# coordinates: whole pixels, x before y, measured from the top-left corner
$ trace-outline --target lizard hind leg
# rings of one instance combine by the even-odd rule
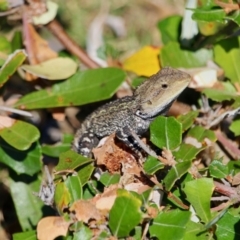
[[[81,136],[77,136],[76,134],[73,145],[73,150],[82,155],[86,157],[90,157],[92,156],[92,152],[91,152],[94,147],[96,147],[99,141],[99,140],[93,132],[89,131],[85,131]]]

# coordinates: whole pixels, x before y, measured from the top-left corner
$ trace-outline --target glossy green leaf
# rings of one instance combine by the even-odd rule
[[[143,167],[146,174],[152,175],[157,171],[164,168],[164,164],[159,160],[151,156],[150,155],[144,163]]]
[[[196,213],[201,219],[205,223],[211,220],[212,216],[211,217],[210,207],[211,199],[214,188],[213,180],[209,178],[200,178],[202,179],[198,179],[185,183],[184,191],[187,196],[187,199],[195,209]]]
[[[178,162],[185,161],[189,161],[193,160],[198,153],[203,149],[201,148],[197,148],[192,145],[183,143],[184,144],[181,144],[178,150],[173,152],[174,157],[175,157]]]
[[[163,44],[167,45],[166,44],[171,41],[178,41],[178,39],[179,37],[182,18],[181,16],[175,15],[176,16],[171,16],[164,19],[159,22],[158,23],[158,29],[159,29],[161,33],[161,37]]]
[[[179,43],[175,42],[169,42],[168,44],[164,46],[161,50],[160,59],[163,67],[165,66],[169,66],[177,68],[183,67],[184,68],[188,68],[201,67],[206,65],[207,61],[212,59],[212,52],[211,50],[203,49],[203,48],[197,51],[193,52],[194,51],[185,50],[181,49]]]
[[[210,164],[209,166],[209,170],[211,175],[211,177],[218,178],[225,178],[228,174],[229,173],[228,166],[223,164],[221,161],[217,160],[213,160]]]
[[[164,147],[171,150],[172,149],[176,148],[181,142],[181,138],[182,128],[180,123],[173,117],[166,117],[160,116],[153,121],[150,126],[151,137],[150,139],[154,144],[160,148]]]
[[[57,57],[59,58],[54,58],[46,61],[39,64],[33,65],[22,65],[21,68],[25,71],[37,76],[43,78],[50,80],[59,80],[68,78],[74,74],[77,71],[78,65],[75,61],[70,58],[64,57]]]
[[[183,240],[207,240],[209,239],[208,234],[205,230],[204,226],[202,224],[190,221],[189,221],[186,227],[186,231]]]
[[[9,9],[9,2],[6,0],[1,0],[0,3],[0,11],[5,11]]]
[[[232,83],[239,83],[240,81],[240,69],[237,64],[240,60],[240,37],[233,37],[218,42],[214,47],[214,59],[223,69],[225,73],[226,77],[228,77]]]
[[[43,145],[42,148],[42,153],[48,156],[55,157],[59,157],[60,154],[65,152],[71,149],[71,144],[73,139],[73,135],[69,135],[65,134],[61,143],[58,143],[54,145]]]
[[[15,105],[17,107],[27,109],[45,108],[54,107],[70,106],[77,105],[81,105],[106,99],[111,97],[119,86],[124,81],[125,77],[125,72],[120,69],[114,68],[103,68],[99,69],[94,69],[78,72],[66,81],[59,83],[55,84],[51,89],[45,90],[41,90],[34,92],[30,93],[19,100]]]
[[[216,234],[217,239],[226,240],[235,240],[240,238],[240,217],[238,216],[233,216],[228,212],[218,221],[217,225]]]
[[[204,89],[203,92],[207,97],[217,102],[222,102],[222,101],[235,99],[238,95],[237,96],[237,92],[235,93],[225,90],[221,90],[209,88],[210,89]]]
[[[182,125],[182,128],[183,132],[190,128],[190,127],[194,125],[193,124],[195,120],[199,113],[198,111],[191,111],[183,115],[178,116],[177,119]]]
[[[235,136],[239,136],[240,134],[240,119],[237,119],[233,121],[232,122],[229,128],[234,134]]]
[[[206,138],[213,142],[215,142],[217,139],[214,132],[210,130],[204,128],[200,126],[195,126],[194,128],[190,129],[190,130],[187,135],[187,136],[195,138],[198,142],[201,142],[205,140]]]
[[[12,182],[10,185],[10,189],[16,212],[19,217],[20,224],[24,232],[25,231],[34,229],[34,226],[36,226],[38,222],[43,215],[41,208],[43,207],[43,203],[40,199],[33,195],[32,190],[28,185],[22,182]]]
[[[41,157],[41,150],[40,146],[37,142],[32,145],[28,150],[24,151],[20,151],[13,147],[7,143],[2,139],[0,139],[0,162],[5,164],[7,166],[14,170],[17,174],[25,174],[32,175],[40,171],[42,166],[40,161]]]
[[[6,127],[0,130],[0,136],[9,144],[15,148],[19,150],[27,150],[32,144],[34,142],[38,140],[40,136],[40,132],[39,131],[34,125],[18,120],[16,121],[15,121],[11,127]]]
[[[37,240],[37,235],[35,230],[30,231],[22,232],[18,233],[14,233],[12,237],[13,237],[13,240]]]
[[[141,201],[137,198],[127,191],[119,188],[118,192],[117,197],[111,210],[110,209],[109,218],[109,226],[114,236],[121,237],[123,237],[128,236],[130,231],[137,225],[138,225],[141,220],[141,215],[140,211]]]
[[[237,10],[233,11],[234,12],[228,14],[225,18],[226,19],[231,20],[237,24],[239,27],[240,25],[240,10]]]
[[[100,182],[106,187],[110,186],[110,185],[118,183],[120,179],[120,174],[111,174],[108,172],[106,172],[102,174],[100,178]]]
[[[82,199],[82,185],[79,177],[77,176],[70,176],[66,179],[65,184],[66,185],[71,196],[71,203],[80,199]]]
[[[225,13],[224,9],[215,9],[209,10],[201,9],[191,9],[194,11],[192,15],[192,19],[195,20],[199,21],[214,22],[216,22],[214,21],[224,23],[227,21],[225,20],[226,12]]]
[[[7,55],[11,53],[11,45],[10,43],[5,36],[0,35],[0,54],[1,52],[0,57],[0,66],[2,66],[7,58]]]
[[[89,228],[84,225],[83,224],[81,228],[77,233],[76,231],[73,235],[73,240],[79,240],[83,239],[85,240],[89,240],[93,239],[93,233]]]
[[[173,187],[175,182],[181,178],[189,169],[191,166],[191,161],[186,161],[178,163],[174,166],[172,166],[172,167],[166,176],[163,181],[165,186],[165,189],[168,191],[170,191],[172,187]]]
[[[11,44],[12,51],[14,51],[18,49],[21,49],[23,44],[22,37],[22,32],[20,31],[15,31],[12,39]]]
[[[92,163],[88,163],[84,165],[83,165],[78,169],[77,170],[78,176],[81,182],[82,186],[84,186],[89,180],[95,168]]]
[[[59,162],[55,169],[56,171],[73,170],[87,163],[89,163],[93,161],[92,159],[84,157],[81,155],[71,150],[68,151],[63,153],[60,156]]]
[[[157,237],[158,239],[175,240],[182,240],[186,230],[186,226],[190,219],[191,213],[187,211],[174,210],[172,211],[164,212],[160,212],[153,222],[149,229],[151,238],[152,237]]]
[[[65,183],[61,182],[62,183],[58,183],[56,186],[54,197],[54,202],[59,213],[63,214],[63,210],[68,207],[68,206],[71,201],[71,195]]]
[[[26,58],[27,55],[26,54],[24,50],[16,50],[13,54],[9,55],[7,59],[4,64],[0,70],[0,87],[7,81],[14,72],[16,72],[17,68],[21,65]]]

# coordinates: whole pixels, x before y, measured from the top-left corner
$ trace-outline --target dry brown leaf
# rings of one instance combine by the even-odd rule
[[[112,134],[107,138],[103,146],[93,149],[93,153],[97,161],[97,165],[105,165],[107,169],[110,173],[116,172],[120,172],[122,165],[122,164],[127,163],[131,165],[136,162],[136,160],[131,153],[124,150],[127,147],[122,143],[118,142],[116,145],[117,139],[115,142],[115,134]]]
[[[64,121],[65,119],[65,108],[53,108],[55,109],[51,109],[52,115],[53,118],[58,121]]]
[[[24,34],[24,45],[25,45],[28,56],[29,64],[34,65],[56,57],[58,56],[57,53],[52,50],[48,45],[47,41],[42,38],[41,37],[36,31],[32,24],[27,21],[27,19],[23,18]],[[35,80],[37,77],[27,72],[26,71],[25,78],[28,82],[29,81]]]
[[[117,189],[119,188],[118,184],[114,184],[107,188],[105,188],[103,193],[101,194],[96,195],[91,201],[91,203],[95,205],[97,209],[101,210],[102,211],[110,211],[110,210],[112,207],[117,196]]]
[[[74,202],[70,209],[71,212],[74,212],[74,215],[78,221],[82,221],[86,223],[88,223],[89,220],[92,219],[100,220],[101,218],[101,216],[97,208],[90,202],[86,200],[79,200],[75,202]]]
[[[6,128],[11,127],[16,121],[16,120],[6,116],[0,116],[0,130]]]
[[[233,177],[232,181],[232,185],[239,185],[240,183],[240,172],[238,173]]]
[[[47,217],[40,220],[37,226],[37,236],[38,240],[52,240],[59,236],[66,236],[69,226],[72,223],[70,222],[66,222],[63,217],[57,217],[53,216],[51,217]]]

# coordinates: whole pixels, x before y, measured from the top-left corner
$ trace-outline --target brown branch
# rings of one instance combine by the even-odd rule
[[[232,187],[222,184],[216,181],[214,181],[215,189],[214,189],[215,191],[231,198],[236,197],[237,195],[236,189]]]
[[[219,0],[215,0],[214,2],[219,6],[224,9],[225,12],[227,13],[231,12],[235,10],[239,10],[240,8],[238,3],[236,4],[232,2],[234,1],[230,0],[229,1],[229,3],[226,3]]]
[[[89,68],[100,68],[100,66],[88,56],[84,50],[80,47],[77,44],[74,40],[69,37],[69,36],[62,27],[57,20],[54,20],[52,21],[46,25],[47,27],[54,35],[64,46],[66,49],[74,55],[78,57],[81,62]]]
[[[232,141],[226,138],[220,130],[216,130],[214,131],[215,133],[219,143],[221,143],[222,146],[232,158],[237,160],[238,159],[240,158],[240,151],[237,145]]]

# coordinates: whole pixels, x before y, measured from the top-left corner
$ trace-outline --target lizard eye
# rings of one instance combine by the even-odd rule
[[[168,84],[164,83],[162,85],[163,90],[164,89],[168,88]]]
[[[139,110],[137,110],[136,113],[137,116],[142,117],[143,115],[141,111]]]

